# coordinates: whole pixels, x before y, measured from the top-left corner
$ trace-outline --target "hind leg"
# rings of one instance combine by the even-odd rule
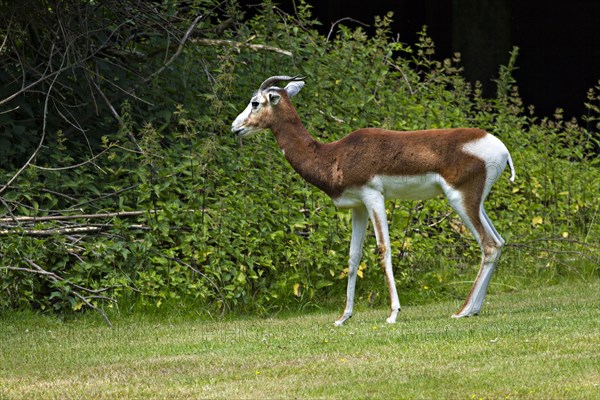
[[[447,189],[447,196],[450,203],[477,240],[480,246],[482,254],[481,265],[470,292],[461,308],[453,317],[458,318],[469,316],[476,315],[480,312],[488,287],[496,265],[499,259],[504,241],[497,232],[483,208],[482,199],[474,196],[470,198],[462,193],[452,189]]]
[[[479,272],[478,273],[468,296],[460,310],[451,317],[455,318],[460,318],[479,314],[492,276],[500,256],[501,252],[501,244],[492,242],[489,242],[481,245],[482,249],[482,259]]]

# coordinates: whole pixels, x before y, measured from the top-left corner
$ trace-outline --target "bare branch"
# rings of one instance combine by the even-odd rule
[[[10,112],[18,110],[20,107],[21,106],[17,106],[13,108],[8,110],[2,111],[1,110],[0,115],[10,113]]]
[[[126,128],[125,124],[120,116],[108,98],[96,83],[92,79],[92,83],[108,107],[115,118],[118,122],[121,128]],[[143,149],[138,143],[130,129],[126,129],[127,135],[130,140],[136,147],[139,152],[143,154],[146,152]]]
[[[104,49],[111,40],[113,36],[126,22],[120,24],[108,34],[106,40],[94,51],[81,59],[76,61],[67,63],[67,65],[64,65],[65,58],[69,55],[67,49],[64,50],[63,61],[60,68],[55,71],[48,73],[42,73],[39,79],[25,86],[25,76],[23,76],[23,84],[20,90],[5,98],[0,101],[0,105],[7,103],[23,93],[31,89],[41,83],[52,78],[53,78],[52,86],[59,75],[73,68],[74,66],[82,64],[96,56],[100,51]],[[26,68],[22,65],[23,74],[25,74]],[[51,55],[49,62],[52,57]],[[52,56],[53,51],[51,51]]]
[[[369,27],[371,26],[355,19],[348,17],[344,17],[332,23],[330,30],[326,38],[326,42],[328,42],[331,36],[336,25],[344,21],[351,21],[359,24],[365,27]]]
[[[409,90],[409,92],[412,96],[413,95],[418,91],[412,89],[412,86],[411,86],[407,76],[406,75],[402,69],[396,64],[388,60],[385,61],[389,64],[389,65],[393,67],[398,71],[399,71],[402,76],[403,79],[407,85]]]
[[[45,98],[43,114],[42,131],[41,137],[38,146],[28,160],[6,184],[0,188],[0,194],[5,191],[8,186],[20,175],[22,174],[25,169],[29,166],[41,148],[44,142],[46,133],[47,116],[48,110],[48,104],[51,93],[55,82],[59,75],[55,75],[53,80],[51,83]],[[66,53],[63,57],[62,63],[64,64]]]
[[[188,28],[184,35],[180,41],[179,45],[176,51],[164,65],[152,74],[145,80],[146,82],[150,80],[154,77],[159,74],[171,64],[181,53],[185,44],[188,40],[191,34],[196,26],[200,21],[203,17],[202,15],[198,15],[194,20]]]
[[[229,40],[219,39],[209,39],[203,38],[201,39],[191,39],[191,42],[199,45],[208,46],[225,46],[238,48],[247,48],[256,51],[269,51],[292,57],[293,53],[287,50],[282,49],[277,47],[266,45],[254,44],[238,42]]]
[[[11,20],[8,25],[7,30],[7,31],[2,42],[2,44],[0,44],[0,53],[1,55],[8,39],[10,28],[10,26],[12,22],[12,17]]]
[[[78,164],[73,165],[65,167],[56,167],[52,168],[48,167],[43,167],[33,164],[31,164],[32,167],[43,170],[48,171],[60,171],[78,168],[90,163],[93,163],[93,161],[111,149],[109,147],[101,152],[87,160]]]
[[[319,109],[317,109],[317,112],[326,117],[330,118],[336,122],[343,124],[347,123],[342,119],[331,114],[327,114],[323,111]]]
[[[9,218],[2,218],[13,222],[18,226],[20,226],[20,223],[17,218],[13,213],[9,206],[4,199],[0,196],[0,201],[7,211],[10,216]]]
[[[440,224],[441,223],[449,217],[453,212],[454,211],[449,211],[440,219],[430,224],[428,224],[428,227],[433,227]]]

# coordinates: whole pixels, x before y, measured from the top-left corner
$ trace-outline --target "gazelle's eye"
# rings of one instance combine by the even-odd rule
[[[256,109],[259,105],[259,102],[257,101],[252,101],[251,104],[252,108]]]

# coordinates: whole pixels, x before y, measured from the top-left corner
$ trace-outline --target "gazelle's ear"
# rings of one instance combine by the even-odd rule
[[[285,89],[287,93],[290,98],[296,95],[301,89],[304,86],[305,82],[303,81],[295,81],[288,83]]]
[[[277,93],[271,92],[269,93],[268,94],[268,99],[270,104],[273,105],[277,105],[279,102],[282,96]]]

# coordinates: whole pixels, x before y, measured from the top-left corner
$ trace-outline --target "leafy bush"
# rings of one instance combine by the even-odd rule
[[[458,53],[450,60],[436,60],[434,45],[424,28],[416,44],[397,43],[390,31],[391,13],[375,20],[376,33],[370,36],[361,28],[338,25],[332,38],[319,34],[307,3],[301,2],[295,15],[287,15],[267,0],[247,19],[235,1],[223,10],[217,1],[202,1],[194,9],[210,13],[200,29],[206,36],[184,47],[176,61],[141,88],[140,97],[118,100],[119,121],[110,122],[108,111],[94,119],[104,128],[95,131],[95,142],[63,133],[57,114],[35,159],[17,174],[16,158],[2,167],[2,180],[11,184],[0,188],[2,207],[0,254],[0,309],[31,307],[62,312],[90,307],[193,307],[206,313],[233,311],[266,312],[283,308],[314,307],[343,299],[350,230],[350,213],[336,210],[329,199],[294,173],[267,132],[240,144],[229,131],[230,123],[265,77],[282,74],[307,75],[307,86],[294,102],[305,125],[320,141],[335,140],[360,127],[377,126],[400,130],[468,126],[482,127],[502,139],[512,153],[518,181],[498,180],[485,207],[508,244],[491,290],[509,288],[531,281],[541,284],[569,277],[598,277],[598,194],[600,190],[597,151],[599,86],[589,91],[588,114],[582,122],[563,120],[559,110],[554,118],[540,118],[524,109],[513,74],[519,53],[515,47],[506,66],[500,66],[496,98],[482,98],[480,87],[464,80]],[[402,302],[426,301],[442,297],[464,297],[476,272],[479,248],[445,201],[394,202],[388,207],[396,277]],[[360,270],[359,297],[370,304],[387,303],[373,239],[367,241]],[[158,38],[131,44],[131,50],[151,54],[166,43]],[[162,65],[155,58],[148,65]]]

